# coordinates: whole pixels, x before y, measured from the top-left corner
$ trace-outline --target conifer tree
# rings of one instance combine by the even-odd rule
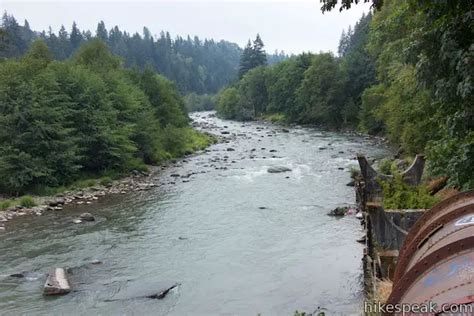
[[[257,34],[256,38],[253,42],[252,53],[252,68],[265,65],[267,62],[265,49],[264,51],[264,45],[262,40],[259,34]]]
[[[98,24],[96,32],[96,36],[100,39],[106,42],[108,39],[108,34],[107,30],[103,21],[100,21]]]
[[[246,46],[243,51],[243,52],[241,56],[239,68],[239,78],[242,78],[244,74],[248,72],[249,70],[253,68],[252,66],[252,62],[253,48],[251,43],[250,40],[249,40]]]

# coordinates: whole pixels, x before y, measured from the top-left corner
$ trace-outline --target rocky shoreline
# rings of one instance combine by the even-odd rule
[[[145,191],[159,186],[152,181],[153,176],[160,170],[166,168],[165,166],[159,167],[154,166],[150,168],[150,172],[142,172],[134,171],[132,175],[126,177],[112,182],[108,185],[98,185],[80,190],[68,191],[52,196],[42,197],[38,198],[39,205],[29,208],[21,206],[12,206],[3,211],[0,211],[0,232],[6,230],[6,224],[11,220],[17,217],[29,215],[41,216],[48,211],[61,211],[66,205],[74,205],[91,204],[95,201],[107,195],[118,194],[125,194],[130,192]]]
[[[175,168],[187,161],[186,158],[204,152],[200,150],[190,154],[188,154],[179,159],[174,159],[169,162],[159,166],[149,166],[148,172],[137,171],[135,170],[128,176],[113,181],[109,184],[105,185],[97,185],[83,189],[67,191],[51,196],[45,196],[35,197],[36,202],[40,205],[32,207],[25,207],[18,205],[9,207],[5,210],[0,212],[0,233],[5,232],[10,221],[18,217],[27,216],[42,216],[45,212],[54,211],[62,211],[67,205],[89,205],[103,197],[112,195],[143,191],[147,191],[165,184],[172,184],[175,182],[160,182],[159,173],[168,168]],[[220,138],[213,136],[217,139]]]

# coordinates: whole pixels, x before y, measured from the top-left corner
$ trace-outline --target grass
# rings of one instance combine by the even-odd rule
[[[281,123],[286,121],[286,117],[284,114],[280,113],[276,113],[272,114],[267,114],[263,116],[263,119],[275,123]]]
[[[103,186],[107,186],[111,184],[112,184],[113,180],[111,177],[107,176],[100,178],[99,180],[99,184]]]
[[[82,179],[84,180],[79,180],[73,183],[71,186],[72,189],[82,189],[94,186],[97,184],[97,180],[95,179]]]
[[[204,133],[199,132],[192,129],[186,129],[185,132],[188,140],[186,143],[185,148],[185,152],[189,153],[204,149],[209,146],[209,145],[217,142],[217,138],[211,135]]]
[[[28,208],[36,206],[37,204],[34,198],[28,195],[27,195],[20,198],[20,206]]]
[[[361,176],[361,174],[359,168],[357,168],[353,166],[351,166],[349,171],[351,179],[356,180]]]
[[[0,211],[4,211],[5,210],[11,206],[13,205],[13,200],[12,200],[6,199],[8,200],[4,200],[0,201]]]

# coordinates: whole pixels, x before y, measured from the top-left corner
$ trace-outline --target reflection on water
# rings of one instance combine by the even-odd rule
[[[218,134],[223,130],[229,131],[229,142],[214,145],[206,153],[187,159],[181,166],[163,171],[155,180],[160,186],[149,191],[107,197],[94,204],[71,207],[59,212],[50,212],[40,217],[18,218],[0,238],[0,315],[30,314],[35,315],[146,315],[150,314],[195,315],[231,314],[246,315],[290,315],[297,309],[311,312],[321,306],[331,313],[359,313],[362,299],[361,286],[361,246],[354,241],[361,236],[361,227],[354,217],[335,219],[325,215],[328,210],[339,205],[354,202],[353,189],[345,185],[349,180],[349,168],[356,163],[353,156],[360,151],[374,158],[386,154],[387,150],[362,138],[322,132],[307,128],[296,128],[285,134],[275,125],[223,121],[201,113],[192,116],[209,131]],[[70,267],[73,292],[66,296],[51,299],[42,297],[41,290],[47,271],[54,266]],[[167,284],[176,282],[181,284],[162,300],[143,299],[140,294],[155,292]],[[69,223],[73,216],[89,210],[98,218],[96,222],[77,225]],[[271,174],[266,171],[270,166],[287,166],[292,172]],[[25,278],[14,278],[7,275],[26,271]],[[170,175],[177,173],[185,177],[171,180]],[[103,264],[90,264],[98,259]]]

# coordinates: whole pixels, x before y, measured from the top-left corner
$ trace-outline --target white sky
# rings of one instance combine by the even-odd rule
[[[80,1],[0,0],[0,10],[14,15],[21,25],[26,18],[33,30],[46,30],[50,25],[56,32],[63,23],[68,30],[74,20],[81,30],[89,29],[95,33],[97,23],[103,19],[108,30],[117,24],[121,30],[142,33],[143,26],[147,26],[153,34],[158,34],[162,30],[170,32],[172,36],[197,35],[202,38],[224,39],[244,46],[249,38],[253,38],[259,32],[269,53],[276,49],[283,50],[287,53],[300,53],[304,51],[336,51],[341,32],[359,19],[363,12],[369,12],[369,4],[359,4],[347,11],[339,12],[338,8],[323,15],[320,10],[320,0],[295,0],[291,1],[265,0],[206,0],[164,0],[118,1],[106,0],[94,1],[90,0]]]

